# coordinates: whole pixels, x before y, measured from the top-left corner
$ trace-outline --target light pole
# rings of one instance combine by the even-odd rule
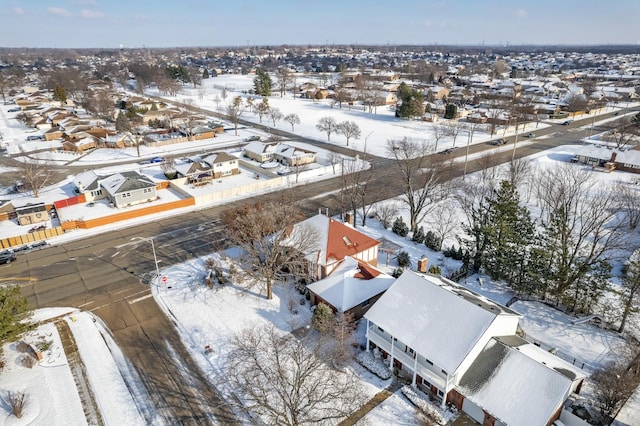
[[[160,276],[158,264],[159,262],[157,258],[153,237],[134,237],[130,240],[139,240],[146,241],[151,243],[152,251],[154,259],[155,268],[156,272],[156,280],[158,280]]]
[[[370,136],[376,131],[374,130],[373,130],[365,137],[364,144],[364,153],[366,156],[367,145],[367,141]]]
[[[512,157],[511,161],[513,162],[515,158],[516,147],[518,139],[518,121],[516,118],[516,129],[515,133],[514,144],[512,152]]]
[[[468,133],[467,145],[466,149],[465,160],[464,165],[463,180],[465,180],[467,169],[468,158],[470,145],[472,139],[475,126],[475,123],[472,123],[471,128],[471,129]]]

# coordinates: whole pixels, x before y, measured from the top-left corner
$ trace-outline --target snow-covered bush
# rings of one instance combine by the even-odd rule
[[[401,389],[402,394],[415,406],[431,420],[439,425],[445,425],[446,421],[443,415],[438,411],[440,410],[429,401],[429,398],[426,394],[419,390],[409,386],[403,386]]]
[[[392,373],[382,360],[375,357],[372,352],[365,352],[358,353],[357,362],[371,372],[376,375],[380,378],[384,380],[388,379],[392,377]]]

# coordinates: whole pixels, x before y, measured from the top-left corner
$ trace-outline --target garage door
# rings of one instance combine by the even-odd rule
[[[484,411],[478,406],[469,400],[465,398],[463,402],[462,409],[467,415],[481,424],[483,424],[484,420]]]

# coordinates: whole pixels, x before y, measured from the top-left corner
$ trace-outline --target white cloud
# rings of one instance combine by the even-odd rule
[[[89,19],[99,19],[104,17],[104,15],[102,12],[91,10],[84,9],[80,11],[80,13],[81,17]]]
[[[49,13],[56,16],[65,17],[69,17],[73,16],[71,12],[65,9],[57,7],[50,7],[47,9]]]
[[[23,15],[25,13],[24,9],[21,8],[16,6],[12,8],[13,13],[19,15]]]
[[[95,0],[71,0],[71,3],[85,5],[97,5],[97,1]]]
[[[528,13],[527,11],[523,9],[520,9],[516,11],[516,15],[518,18],[522,18],[527,17]]]

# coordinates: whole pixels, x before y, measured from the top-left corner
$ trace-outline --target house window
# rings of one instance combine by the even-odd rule
[[[37,213],[35,214],[36,218],[41,218],[42,216],[42,214],[41,213]]]
[[[425,360],[427,363],[428,364],[432,366],[433,366],[433,362],[428,359],[425,358]]]
[[[449,374],[443,369],[442,368],[441,372],[446,375]]]
[[[438,391],[438,395],[441,397],[445,396],[444,395],[443,391],[439,390]]]
[[[408,352],[411,354],[415,353],[413,352],[415,351],[411,348],[408,348]]]
[[[384,330],[380,327],[378,325],[377,329],[381,332],[384,332]]]

